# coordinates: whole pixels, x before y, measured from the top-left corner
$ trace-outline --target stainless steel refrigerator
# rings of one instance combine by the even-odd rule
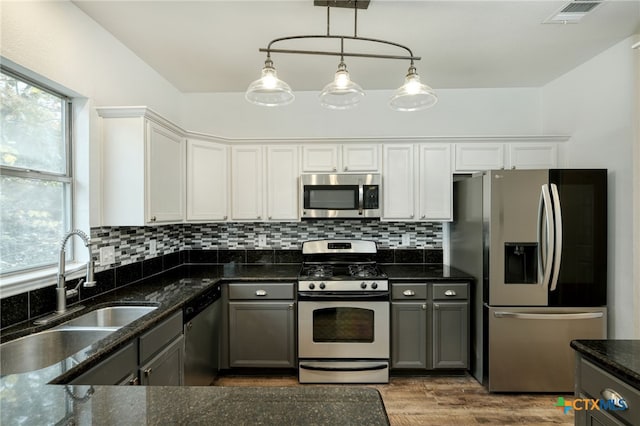
[[[606,338],[607,250],[607,170],[550,169],[546,170],[497,170],[459,179],[454,184],[454,220],[450,228],[450,264],[469,273],[476,278],[473,307],[472,354],[472,374],[492,392],[573,392],[574,354],[568,343],[574,339],[593,339]]]

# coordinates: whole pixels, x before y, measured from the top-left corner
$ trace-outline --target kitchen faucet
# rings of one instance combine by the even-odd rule
[[[75,229],[68,232],[63,238],[60,245],[59,256],[57,279],[56,295],[57,299],[56,312],[34,322],[39,325],[46,324],[53,320],[70,314],[84,308],[84,306],[79,305],[67,310],[67,299],[78,295],[80,284],[84,287],[93,287],[97,284],[94,278],[94,262],[91,255],[90,240],[88,236],[81,230]],[[65,247],[67,242],[74,234],[80,237],[87,248],[89,252],[89,258],[87,266],[86,278],[82,278],[73,289],[66,289],[66,273],[65,269],[66,259]]]

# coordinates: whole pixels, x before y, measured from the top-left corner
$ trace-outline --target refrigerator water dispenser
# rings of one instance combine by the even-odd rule
[[[538,250],[538,243],[510,242],[504,243],[505,249],[505,270],[504,274],[505,284],[538,284],[538,258],[537,254]]]

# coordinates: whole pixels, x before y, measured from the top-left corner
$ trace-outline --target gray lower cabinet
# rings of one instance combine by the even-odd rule
[[[467,369],[469,357],[469,318],[468,283],[440,283],[392,282],[391,287],[392,298],[391,309],[391,368],[399,370]]]
[[[138,360],[137,341],[130,343],[100,363],[71,381],[70,384],[77,385],[134,385],[138,384]]]
[[[184,378],[183,374],[184,356],[184,337],[180,335],[156,355],[139,368],[140,381],[142,385],[149,386],[157,385],[162,386],[179,386],[183,384]]]
[[[576,367],[575,384],[576,398],[588,400],[596,400],[604,405],[595,410],[590,404],[578,403],[579,409],[574,409],[575,415],[575,426],[599,425],[606,426],[640,425],[640,389],[634,387],[630,384],[612,375],[595,364],[584,359],[578,352],[576,358]]]
[[[391,307],[391,369],[408,369],[425,370],[430,367],[430,355],[431,339],[429,327],[430,321],[429,311],[430,307],[427,283],[391,283],[392,300]]]
[[[184,344],[182,311],[179,311],[156,327],[139,337],[139,372],[141,385],[184,385]]]
[[[467,369],[469,364],[469,342],[470,338],[469,331],[469,283],[435,283],[430,286],[433,303],[433,316],[432,331],[433,335],[432,364],[433,369]]]
[[[469,325],[468,302],[441,302],[433,301],[433,368],[467,368],[469,355],[468,336]]]
[[[182,311],[179,311],[163,322],[134,340],[94,367],[72,380],[69,384],[82,385],[182,385],[184,380],[184,341],[182,331]]]
[[[293,283],[231,283],[229,287],[228,318],[229,367],[282,368],[295,368],[295,312],[294,289]]]

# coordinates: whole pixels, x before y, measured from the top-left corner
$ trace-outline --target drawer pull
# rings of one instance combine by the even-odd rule
[[[261,297],[267,296],[267,292],[265,290],[259,289],[261,290],[256,290],[255,295]]]
[[[403,295],[409,297],[415,296],[415,292],[412,290],[408,289],[403,291]]]
[[[453,290],[449,289],[451,290],[446,290],[444,293],[445,296],[449,297],[453,297],[457,295],[457,293]]]
[[[628,405],[625,399],[619,393],[614,390],[610,388],[606,388],[600,392],[602,396],[606,401],[612,401],[615,407],[622,411],[626,410],[628,409]]]

